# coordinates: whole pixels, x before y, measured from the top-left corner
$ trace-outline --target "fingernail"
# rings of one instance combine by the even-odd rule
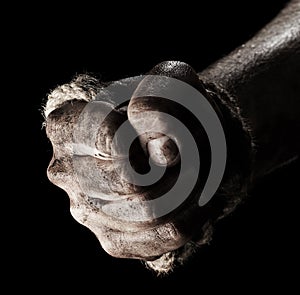
[[[179,162],[179,151],[177,146],[173,140],[172,140],[167,136],[163,136],[158,138],[150,140],[147,145],[148,152],[151,159],[156,165],[161,166],[165,166],[169,167],[173,166]]]

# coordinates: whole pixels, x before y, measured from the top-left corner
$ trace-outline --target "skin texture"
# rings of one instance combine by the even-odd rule
[[[287,161],[299,155],[300,145],[299,135],[300,123],[299,117],[300,101],[297,97],[300,92],[300,5],[299,0],[289,2],[288,6],[280,12],[278,16],[261,30],[257,35],[224,58],[218,61],[199,74],[199,77],[204,84],[206,88],[217,94],[227,104],[232,104],[231,101],[236,101],[239,112],[245,122],[251,129],[253,140],[256,147],[255,164],[253,173],[255,178],[260,177]]]
[[[110,254],[117,257],[125,257],[149,259],[178,248],[185,244],[195,233],[199,229],[188,226],[196,221],[205,222],[206,218],[199,218],[199,208],[196,202],[177,213],[152,222],[133,224],[114,220],[90,204],[91,200],[80,192],[81,188],[76,176],[72,157],[77,157],[73,153],[72,147],[74,126],[82,110],[86,106],[86,102],[72,100],[51,112],[47,118],[47,134],[53,145],[54,155],[48,169],[48,176],[51,181],[65,190],[71,198],[71,211],[74,218],[91,229],[95,232],[103,248]],[[100,159],[91,154],[90,156],[78,157],[81,165],[86,167],[86,171],[97,169],[101,170],[103,174],[103,180],[98,186],[99,193],[106,196],[118,194],[121,198],[134,197],[143,200],[151,198],[162,191],[161,187],[167,188],[172,185],[177,172],[175,167],[171,168],[163,179],[145,193],[142,188],[123,182],[114,171],[111,161]],[[116,112],[112,121],[105,122],[110,128],[101,128],[102,132],[101,137],[109,138],[112,129],[117,128],[123,119],[117,120],[121,117],[127,118],[126,113]],[[133,161],[137,165],[142,162],[143,150],[138,147],[132,149]],[[97,141],[98,147],[102,154],[110,152]],[[86,187],[91,187],[93,183],[87,183]],[[104,130],[108,130],[108,134],[103,134]],[[188,67],[183,63],[182,66]]]
[[[154,67],[148,74],[166,76],[178,79],[187,83],[202,93],[210,103],[221,121],[226,138],[228,153],[227,165],[221,185],[212,200],[206,206],[198,207],[196,194],[201,190],[208,173],[210,162],[209,146],[204,130],[185,109],[167,100],[157,97],[142,97],[130,99],[128,106],[117,106],[111,99],[110,93],[101,107],[111,109],[110,116],[102,123],[93,144],[98,152],[81,154],[74,150],[74,130],[81,114],[87,103],[93,101],[104,86],[94,78],[84,75],[78,77],[70,83],[57,88],[49,95],[45,110],[46,124],[46,131],[53,147],[53,156],[47,171],[49,180],[66,191],[70,199],[71,213],[76,220],[94,232],[104,250],[113,256],[123,258],[133,258],[145,260],[150,267],[159,272],[169,272],[174,265],[181,263],[194,252],[195,248],[209,241],[214,223],[231,212],[246,196],[248,190],[258,178],[299,155],[300,103],[299,97],[300,93],[300,1],[293,1],[268,25],[251,40],[198,75],[190,66],[180,62],[164,62]],[[202,155],[205,160],[197,186],[184,204],[166,216],[145,222],[125,222],[106,214],[100,209],[99,202],[107,200],[134,199],[141,201],[154,199],[170,189],[176,181],[179,172],[180,160],[178,149],[182,143],[175,131],[173,141],[163,133],[147,133],[147,127],[156,119],[142,112],[147,110],[165,112],[175,117],[187,126],[201,148]],[[156,165],[167,165],[167,170],[161,180],[148,188],[126,183],[115,171],[111,157],[123,157],[122,138],[118,139],[119,146],[113,147],[111,143],[115,132],[126,119],[130,122],[133,134],[136,130],[144,130],[143,134],[133,143],[129,157],[132,165],[136,171],[143,173],[147,171],[149,156]],[[99,171],[100,180],[96,184],[90,176],[95,171]],[[141,212],[128,212],[128,214],[150,214],[146,205]],[[117,170],[124,173],[121,163],[116,160]],[[172,128],[159,122],[161,130]],[[81,140],[85,142],[87,136],[83,131]],[[79,176],[84,179],[84,183],[78,181]],[[79,175],[75,167],[81,167]]]

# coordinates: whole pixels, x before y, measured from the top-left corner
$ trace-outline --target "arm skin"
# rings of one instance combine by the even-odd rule
[[[108,197],[116,193],[121,197],[132,193],[142,199],[151,199],[164,188],[170,187],[176,177],[177,162],[171,157],[172,167],[168,168],[165,179],[145,193],[141,187],[124,184],[114,173],[111,162],[91,155],[77,158],[72,149],[74,127],[84,107],[92,100],[103,87],[96,79],[86,76],[80,76],[69,84],[58,87],[49,96],[45,110],[47,134],[53,146],[53,158],[48,168],[48,177],[52,182],[66,191],[70,198],[71,213],[76,220],[93,231],[104,249],[110,254],[117,257],[142,259],[152,268],[159,272],[167,272],[177,263],[182,263],[194,250],[195,246],[207,243],[210,239],[214,223],[232,211],[245,197],[249,188],[259,178],[287,162],[299,156],[300,145],[300,0],[294,0],[269,24],[248,42],[197,75],[190,66],[180,62],[165,62],[158,65],[151,70],[150,74],[168,76],[182,80],[198,89],[212,105],[220,119],[225,133],[228,151],[227,167],[220,188],[208,204],[200,208],[194,198],[189,198],[180,209],[152,223],[139,223],[121,222],[107,216],[97,208],[97,200],[92,200],[83,192],[74,169],[74,156],[87,173],[97,168],[101,173],[102,181],[96,184],[88,178],[86,187],[96,187],[99,193]],[[143,109],[163,111],[167,110],[172,115],[176,115],[181,121],[189,123],[189,115],[169,102],[161,102],[134,98],[130,102],[126,111],[115,110],[100,133],[101,135],[96,144],[103,153],[109,154],[106,143],[124,120],[129,119],[132,126],[137,128],[137,117]],[[137,165],[137,171],[145,163],[142,155],[150,138],[140,137],[141,147],[137,145],[133,148],[133,165]],[[191,130],[205,149],[205,134],[191,123]],[[152,119],[145,117],[145,121]]]
[[[234,99],[246,124],[250,127],[256,151],[253,175],[259,177],[287,161],[299,156],[300,146],[300,118],[299,114],[300,104],[300,1],[290,1],[288,6],[281,11],[279,15],[248,42],[240,47],[199,74],[200,78],[207,88],[219,95],[228,105]]]

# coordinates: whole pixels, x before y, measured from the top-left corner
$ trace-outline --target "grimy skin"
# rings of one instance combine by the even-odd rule
[[[71,213],[76,220],[94,232],[104,250],[114,257],[144,259],[147,265],[160,273],[170,271],[174,265],[181,263],[194,252],[195,248],[209,241],[214,223],[232,211],[245,197],[250,187],[254,185],[257,179],[299,156],[300,142],[300,0],[294,0],[270,23],[248,42],[197,75],[190,66],[180,62],[163,62],[152,69],[149,73],[168,76],[182,80],[197,88],[210,102],[221,120],[227,141],[228,155],[226,170],[220,187],[210,202],[203,207],[199,207],[195,196],[201,184],[181,207],[168,215],[149,222],[124,222],[104,214],[97,206],[97,198],[91,198],[81,189],[74,168],[74,158],[87,174],[97,168],[101,173],[102,181],[94,184],[92,179],[87,179],[84,185],[99,192],[99,199],[108,199],[136,198],[142,201],[152,199],[164,190],[171,188],[177,176],[180,159],[176,145],[160,134],[144,134],[133,146],[130,153],[131,161],[136,170],[142,172],[147,170],[147,155],[151,157],[155,163],[160,164],[162,149],[167,161],[167,171],[165,176],[156,184],[147,189],[123,182],[115,172],[110,158],[112,154],[111,139],[121,123],[128,119],[133,128],[140,128],[141,118],[146,133],[147,125],[153,119],[142,113],[146,110],[154,110],[170,113],[188,126],[202,148],[202,153],[209,155],[209,148],[205,134],[199,125],[195,124],[189,113],[169,101],[159,98],[132,98],[127,106],[119,108],[109,101],[108,105],[113,111],[99,128],[99,133],[95,143],[101,156],[93,154],[82,156],[75,155],[73,149],[73,130],[81,112],[88,102],[93,100],[103,87],[99,81],[86,75],[79,76],[69,84],[58,87],[49,95],[45,110],[47,135],[51,141],[53,148],[53,156],[47,171],[50,181],[65,190],[70,198]],[[210,163],[203,163],[204,174]]]

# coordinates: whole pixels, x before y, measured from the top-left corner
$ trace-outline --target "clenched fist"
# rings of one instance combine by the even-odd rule
[[[209,141],[205,132],[195,116],[180,104],[162,97],[154,96],[137,96],[136,92],[143,93],[143,89],[166,88],[173,85],[160,85],[168,80],[160,79],[157,86],[150,77],[167,77],[185,84],[200,93],[205,91],[193,69],[186,64],[178,62],[165,62],[158,65],[144,78],[130,78],[116,84],[126,88],[134,87],[130,99],[120,104],[114,100],[113,87],[105,87],[93,78],[88,76],[80,76],[69,84],[59,87],[50,94],[45,110],[47,134],[53,145],[53,158],[48,169],[48,177],[52,182],[65,190],[70,197],[71,211],[75,219],[93,231],[106,251],[115,257],[137,258],[164,265],[164,254],[180,255],[180,252],[186,252],[186,247],[192,249],[195,241],[201,243],[209,239],[210,221],[214,216],[215,209],[211,210],[209,206],[202,208],[198,205],[199,197],[207,178],[211,161]],[[201,174],[191,161],[187,167],[182,164],[181,154],[190,147],[188,140],[177,126],[159,114],[165,114],[177,120],[187,127],[197,147],[197,153],[201,153]],[[171,208],[158,215],[165,204],[150,202],[158,199],[172,189],[181,174],[187,179],[195,178],[195,184],[187,195],[171,195]],[[211,100],[214,111],[219,112],[217,105]],[[116,132],[123,126],[123,132]],[[192,99],[187,96],[182,99]],[[182,184],[189,185],[189,181]]]
[[[75,219],[95,233],[105,251],[116,257],[135,258],[145,260],[147,265],[160,272],[167,272],[176,264],[181,263],[194,252],[196,247],[210,240],[213,224],[233,210],[246,196],[250,186],[266,174],[298,157],[300,149],[299,131],[300,127],[300,85],[299,81],[300,65],[300,0],[292,0],[278,16],[249,41],[199,74],[188,65],[180,62],[164,62],[156,66],[145,76],[130,78],[104,85],[95,79],[85,75],[78,77],[70,83],[59,87],[50,94],[45,108],[46,130],[53,147],[53,157],[48,168],[48,177],[52,182],[66,191],[70,198],[71,212]]]

